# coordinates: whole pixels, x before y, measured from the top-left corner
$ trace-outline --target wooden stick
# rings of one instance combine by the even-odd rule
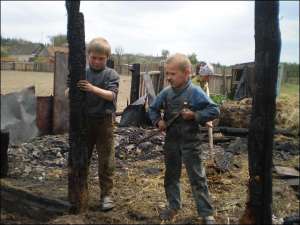
[[[208,127],[208,131],[209,143],[209,147],[212,152],[213,149],[213,129],[212,127]],[[208,96],[210,95],[209,90],[208,82],[206,81],[205,85],[205,89],[206,93]],[[208,121],[211,122],[212,125],[212,121]]]

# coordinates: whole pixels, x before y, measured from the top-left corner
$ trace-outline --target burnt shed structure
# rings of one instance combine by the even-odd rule
[[[246,62],[248,63],[244,63],[233,65],[232,68],[231,91],[230,94],[236,100],[240,100],[244,98],[251,97],[254,95],[255,91],[254,75],[255,73],[255,63],[253,62]]]

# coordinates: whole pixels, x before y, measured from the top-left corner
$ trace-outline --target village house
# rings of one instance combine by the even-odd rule
[[[22,62],[28,62],[38,54],[43,48],[43,44],[28,44],[20,46],[16,46],[14,47],[9,49],[9,55],[13,58],[17,60],[15,61]]]
[[[49,46],[45,47],[41,50],[37,56],[38,57],[42,58],[46,58],[49,63],[54,63],[55,61],[55,52],[62,52],[66,54],[68,54],[69,50],[67,46],[66,45],[64,46]]]

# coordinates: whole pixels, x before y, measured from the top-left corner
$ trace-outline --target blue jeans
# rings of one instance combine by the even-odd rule
[[[175,209],[181,209],[180,184],[180,178],[181,174],[182,162],[184,163],[186,168],[196,205],[198,214],[203,217],[208,216],[213,214],[213,208],[210,201],[206,177],[205,170],[202,164],[202,161],[200,157],[200,152],[199,145],[194,147],[191,145],[185,145],[178,140],[166,140],[164,148],[165,155],[165,167],[166,167],[164,180],[164,184],[166,196],[170,208]]]

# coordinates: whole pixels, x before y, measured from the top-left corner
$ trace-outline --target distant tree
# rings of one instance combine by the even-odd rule
[[[198,63],[197,56],[195,53],[191,53],[193,54],[188,55],[189,60],[190,60],[192,65],[196,65]]]
[[[124,49],[120,46],[119,46],[115,48],[115,52],[117,60],[117,65],[120,65],[121,64],[121,60],[122,56],[124,53]]]
[[[126,54],[126,56],[125,56],[127,64],[130,64],[135,63],[136,59],[136,57],[134,55],[130,54]]]
[[[57,34],[59,35],[50,36],[50,41],[53,47],[54,46],[63,46],[63,45],[68,43],[67,39],[67,35],[61,34]]]
[[[3,49],[1,45],[1,57],[5,57],[9,56],[9,55],[8,51],[4,48]]]
[[[161,52],[162,57],[165,59],[169,56],[170,53],[169,50],[163,49]]]

